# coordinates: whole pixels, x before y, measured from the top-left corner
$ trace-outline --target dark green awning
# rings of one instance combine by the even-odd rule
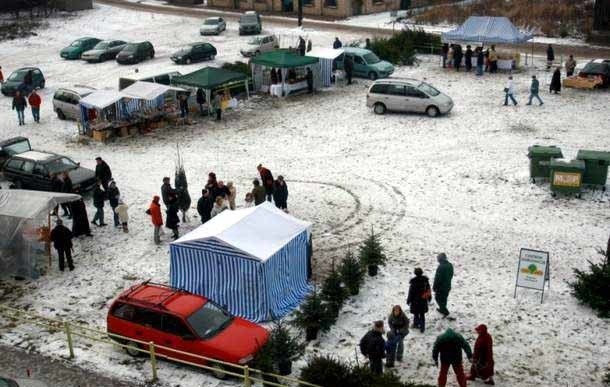
[[[252,63],[262,65],[267,67],[282,68],[289,68],[302,67],[318,63],[319,59],[317,58],[298,55],[286,50],[277,50],[258,55],[252,59]]]
[[[195,87],[205,89],[214,89],[223,85],[234,82],[247,80],[247,76],[245,74],[214,67],[206,67],[185,75],[172,78],[172,85],[182,85]]]

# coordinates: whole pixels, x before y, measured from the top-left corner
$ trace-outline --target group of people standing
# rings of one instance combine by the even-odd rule
[[[440,370],[438,378],[438,386],[446,386],[448,367],[453,367],[460,387],[466,386],[466,380],[480,378],[487,384],[493,385],[493,361],[492,338],[488,333],[486,325],[479,325],[475,329],[479,336],[476,341],[474,355],[466,341],[460,334],[449,329],[437,338],[433,347],[432,356],[435,363],[439,367],[438,360],[440,354]],[[404,340],[409,333],[410,320],[402,309],[400,305],[394,305],[387,319],[389,329],[386,336],[387,340],[382,337],[385,332],[383,320],[375,321],[372,329],[363,336],[359,345],[361,353],[369,359],[369,366],[374,373],[381,374],[383,370],[383,358],[386,367],[391,368],[395,366],[395,361],[400,362],[404,359]],[[413,317],[411,328],[425,332],[425,316],[428,311],[428,306],[432,299],[432,292],[438,306],[437,311],[447,318],[450,313],[447,306],[453,275],[453,266],[449,261],[445,253],[440,253],[437,257],[438,264],[432,286],[420,267],[413,271],[415,276],[411,279],[406,302]],[[464,373],[462,362],[462,349],[466,352],[467,356],[473,362],[468,378]]]
[[[220,121],[222,117],[222,96],[220,92],[215,92],[210,100],[211,106],[211,110],[216,116],[216,121]],[[189,111],[188,95],[184,94],[180,94],[177,96],[180,112],[180,116],[184,121],[188,121]],[[205,91],[201,88],[198,88],[196,92],[195,99],[197,104],[199,108],[200,115],[203,116],[209,114],[203,106],[207,103]]]
[[[34,88],[26,99],[24,92],[19,90],[16,91],[12,101],[12,110],[16,110],[19,124],[19,126],[25,125],[25,110],[29,102],[31,110],[32,115],[34,122],[39,123],[40,121],[40,108],[42,100],[40,96]]]
[[[465,71],[468,72],[472,71],[474,62],[476,69],[476,75],[481,76],[486,71],[492,73],[497,72],[498,66],[497,67],[498,55],[493,44],[490,49],[483,51],[483,47],[476,47],[474,51],[472,50],[471,45],[467,45],[465,52],[459,44],[450,44],[445,43],[441,48],[442,64],[443,68],[455,68],[459,73],[463,60]]]

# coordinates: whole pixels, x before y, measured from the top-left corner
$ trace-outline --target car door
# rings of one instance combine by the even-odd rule
[[[64,113],[66,116],[72,119],[77,120],[79,116],[80,111],[79,110],[79,106],[80,96],[73,92],[69,92],[64,92],[65,98],[65,105],[66,107]]]
[[[44,78],[41,71],[39,69],[35,69],[34,71],[33,69],[33,85],[36,87],[42,87],[42,84],[41,84],[44,79]]]
[[[405,86],[402,84],[388,84],[387,86],[386,93],[388,97],[387,109],[398,112],[403,112],[407,111],[407,100],[405,97]]]
[[[14,182],[20,181],[18,183],[21,184],[20,174],[21,166],[23,163],[23,161],[19,159],[10,159],[6,164],[4,168],[4,176],[8,179]],[[18,187],[19,188],[18,184],[16,184]]]
[[[424,93],[420,90],[413,86],[408,85],[406,88],[406,94],[411,111],[420,113],[424,113],[428,107],[429,97]]]
[[[46,191],[50,191],[51,187],[51,179],[49,178],[49,174],[44,164],[36,163],[32,172],[33,177],[37,184],[42,190]]]
[[[353,62],[354,64],[353,69],[354,75],[355,75],[363,77],[368,77],[368,68],[366,63],[362,57],[358,55],[353,55]]]
[[[164,333],[162,340],[159,344],[166,347],[189,353],[195,352],[195,347],[196,337],[183,321],[181,318],[165,312],[162,316],[162,326],[161,328]],[[196,362],[198,359],[194,357],[171,351],[164,349],[159,349],[159,353],[182,360],[192,362]]]
[[[162,318],[162,314],[155,310],[144,307],[136,307],[134,313],[133,322],[135,325],[132,331],[132,337],[145,342],[152,342],[156,344],[162,344],[164,335],[161,330]]]
[[[22,164],[20,170],[21,180],[22,184],[22,188],[39,190],[42,189],[38,185],[33,173],[35,162],[30,160],[25,160]]]

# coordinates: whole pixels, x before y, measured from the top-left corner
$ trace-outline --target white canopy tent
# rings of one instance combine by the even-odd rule
[[[120,92],[133,98],[148,100],[154,100],[159,97],[163,96],[167,93],[178,92],[185,92],[187,91],[181,88],[155,83],[138,81],[123,90]]]
[[[43,257],[50,257],[49,234],[51,229],[50,214],[57,205],[75,201],[80,199],[80,195],[24,190],[0,190],[0,248],[0,277],[14,275],[14,276],[36,278],[43,272]]]
[[[320,75],[320,79],[323,87],[330,87],[333,73],[333,63],[335,59],[342,55],[344,51],[342,48],[338,49],[329,48],[323,47],[317,47],[306,53],[306,56],[314,57],[319,59],[321,72]]]

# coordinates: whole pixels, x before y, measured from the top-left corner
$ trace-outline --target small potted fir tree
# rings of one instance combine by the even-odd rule
[[[278,370],[278,375],[288,375],[292,373],[292,362],[296,360],[303,355],[305,347],[304,343],[302,343],[295,337],[291,336],[288,328],[280,321],[276,321],[273,328],[270,333],[270,342],[273,360]]]
[[[364,272],[360,264],[351,251],[348,251],[340,267],[340,271],[342,280],[351,295],[353,296],[357,295],[362,284],[364,279]]]
[[[304,302],[299,309],[295,313],[294,325],[301,329],[305,330],[307,341],[315,340],[317,337],[320,330],[324,332],[330,329],[335,320],[329,312],[328,304],[323,303],[321,297],[315,290]]]
[[[328,304],[328,309],[334,319],[338,317],[339,312],[348,296],[346,289],[343,286],[341,277],[333,265],[332,269],[329,275],[324,281],[321,292],[322,300]]]
[[[378,235],[374,233],[373,229],[371,229],[371,233],[360,247],[359,252],[360,263],[363,267],[367,267],[369,276],[376,276],[378,271],[378,266],[385,265],[387,258],[384,252],[384,249],[381,245]]]

